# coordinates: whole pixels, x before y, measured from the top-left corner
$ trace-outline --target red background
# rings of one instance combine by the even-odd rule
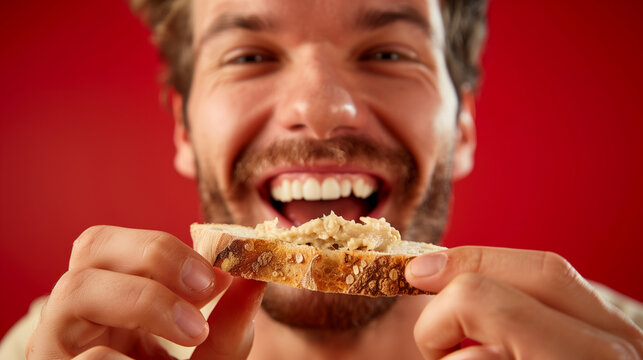
[[[570,0],[524,1],[492,0],[490,8],[490,37],[483,61],[486,71],[477,111],[478,145],[474,174],[455,185],[455,206],[446,245],[478,244],[552,250],[563,255],[585,276],[604,283],[639,300],[643,299],[641,256],[643,252],[643,193],[643,112],[641,107],[643,76],[643,2],[637,0],[605,1]],[[188,224],[199,219],[199,206],[194,183],[180,177],[172,168],[172,122],[168,112],[159,105],[158,60],[144,27],[130,14],[124,1],[3,1],[0,7],[0,251],[0,335],[25,312],[32,298],[48,293],[65,269],[72,242],[84,228],[97,223],[166,230],[188,241]]]

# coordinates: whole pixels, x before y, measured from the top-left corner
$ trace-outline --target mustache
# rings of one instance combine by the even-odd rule
[[[339,165],[357,164],[368,167],[383,169],[397,175],[401,184],[409,184],[417,175],[417,166],[410,152],[403,148],[391,148],[383,146],[363,137],[352,135],[343,136],[324,140],[312,139],[287,139],[276,141],[263,150],[246,150],[237,159],[233,174],[233,183],[241,184],[263,173],[268,169],[280,166],[292,165],[297,166],[309,166],[321,161],[330,161]]]

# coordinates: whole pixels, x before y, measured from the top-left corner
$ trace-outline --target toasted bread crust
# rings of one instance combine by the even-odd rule
[[[281,241],[272,241],[241,236],[210,228],[206,225],[193,224],[191,230],[196,250],[217,267],[236,276],[251,279],[282,284],[298,288],[326,292],[369,296],[371,297],[428,294],[429,293],[410,286],[404,276],[406,264],[415,257],[401,254],[388,254],[371,251],[353,250],[325,250],[306,245],[296,245]]]

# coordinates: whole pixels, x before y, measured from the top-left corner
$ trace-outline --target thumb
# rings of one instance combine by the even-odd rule
[[[253,320],[257,312],[263,296],[263,293],[266,283],[238,278],[234,278],[230,286],[216,306],[208,319],[210,331],[205,341],[195,349],[192,358],[197,360],[202,359],[246,359],[250,351],[254,335]]]
[[[439,251],[441,252],[430,253],[419,256],[407,264],[405,271],[405,277],[409,284],[424,291],[432,291],[437,292],[443,288],[446,284],[442,284],[441,276],[447,264],[448,256],[445,251]]]

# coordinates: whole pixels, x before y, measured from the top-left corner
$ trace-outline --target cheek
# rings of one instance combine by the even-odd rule
[[[230,122],[231,114],[228,113],[230,109],[223,106],[215,101],[199,101],[198,97],[192,97],[190,107],[188,113],[190,123],[192,140],[199,166],[203,175],[212,176],[212,172],[221,173],[221,169],[224,164],[225,156],[227,149],[231,147],[234,139],[234,128],[228,125]]]
[[[435,90],[435,87],[425,86],[419,83],[409,83],[395,86],[379,88],[384,90],[371,92],[371,103],[385,127],[396,137],[403,147],[410,151],[418,166],[419,174],[422,183],[427,181],[437,160],[449,146],[455,137],[456,106],[455,93],[451,93],[446,89]]]
[[[244,148],[256,135],[260,131],[269,112],[268,97],[270,93],[265,86],[252,86],[240,84],[227,84],[218,86],[210,91],[201,91],[206,86],[196,83],[193,89],[188,107],[188,112],[191,129],[192,139],[200,167],[204,171],[214,172],[220,185],[225,189],[230,185],[230,179],[235,159]]]

